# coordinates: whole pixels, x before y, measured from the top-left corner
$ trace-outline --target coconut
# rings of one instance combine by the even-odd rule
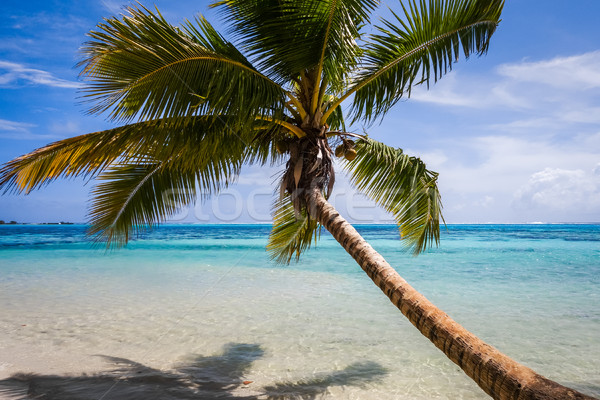
[[[352,148],[350,148],[345,151],[344,155],[347,160],[350,161],[354,160],[356,158],[357,154],[356,150]]]
[[[341,157],[344,156],[345,150],[345,149],[344,145],[340,145],[336,148],[335,152],[335,156],[337,157]]]

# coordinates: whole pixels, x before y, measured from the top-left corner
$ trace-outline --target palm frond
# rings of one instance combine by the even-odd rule
[[[222,0],[213,2],[212,7],[219,7],[228,21],[232,21],[231,34],[238,39],[239,46],[248,52],[262,70],[271,71],[280,77],[288,80],[298,76],[298,72],[313,69],[320,70],[317,78],[325,77],[329,83],[341,82],[340,76],[347,74],[355,63],[358,49],[356,41],[360,36],[360,29],[368,20],[379,0],[310,0],[306,1],[286,0]]]
[[[333,92],[337,92],[344,87],[348,74],[355,69],[360,50],[356,42],[361,36],[360,30],[363,24],[368,23],[371,14],[377,5],[379,1],[367,0],[330,0],[319,2],[321,6],[327,6],[327,18],[323,27],[319,29],[320,33],[317,37],[322,39],[320,58],[317,65],[317,78],[328,84]],[[318,95],[319,86],[315,85],[313,97],[313,110],[321,100]]]
[[[320,224],[309,216],[305,211],[299,212],[295,211],[290,196],[286,196],[274,202],[273,211],[273,227],[269,236],[267,249],[272,260],[282,264],[289,264],[293,256],[298,260],[301,254],[311,246],[312,242],[317,240],[320,234]]]
[[[98,177],[100,182],[92,191],[93,198],[91,203],[89,220],[90,224],[88,234],[94,237],[96,241],[106,243],[107,247],[114,246],[120,247],[126,244],[130,238],[131,234],[139,234],[156,223],[177,213],[180,209],[196,200],[196,183],[199,178],[197,174],[187,171],[182,171],[169,162],[149,162],[145,164],[120,164],[113,166]]]
[[[365,51],[363,67],[348,91],[340,97],[339,103],[354,94],[353,105],[351,113],[354,121],[362,118],[369,120],[382,116],[404,95],[409,95],[413,86],[424,83],[428,85],[431,79],[436,81],[450,70],[453,62],[457,61],[461,53],[467,58],[472,54],[482,55],[487,52],[490,39],[497,27],[505,0],[433,0],[425,1],[407,0],[408,6],[402,5],[403,17],[393,13],[393,20],[384,20],[382,25],[376,27],[378,33],[373,35]]]
[[[337,105],[331,114],[327,121],[328,127],[329,125],[329,130],[339,130],[346,131],[346,127],[344,114],[341,105]],[[337,98],[332,95],[326,94],[324,97],[325,106],[324,112],[327,112],[332,105],[336,102]]]
[[[0,190],[29,193],[60,177],[95,177],[113,163],[118,161],[132,164],[136,162],[145,163],[148,157],[158,160],[164,160],[186,149],[190,152],[191,156],[188,161],[191,169],[198,168],[213,157],[230,161],[234,166],[252,155],[250,143],[254,140],[256,123],[247,125],[246,129],[234,130],[228,123],[229,117],[198,116],[184,119],[167,119],[136,123],[116,128],[78,136],[53,143],[4,164],[0,170]],[[211,186],[207,180],[205,186]]]
[[[402,241],[417,254],[426,249],[428,245],[439,242],[439,227],[441,216],[441,199],[437,185],[437,173],[430,171],[420,159],[406,155],[401,149],[396,149],[371,139],[366,138],[357,140],[356,145],[357,156],[354,160],[344,163],[345,168],[350,174],[351,181],[361,191],[393,215],[399,227]]]
[[[147,130],[140,124],[136,124],[78,136],[55,142],[10,161],[2,166],[0,170],[0,187],[6,191],[23,192],[28,193],[60,177],[94,176],[128,151],[135,155],[136,148],[145,146],[146,138],[144,134]],[[158,144],[159,138],[155,138]]]
[[[129,239],[131,231],[137,233],[159,222],[169,218],[182,207],[194,201],[199,197],[206,197],[219,191],[235,181],[244,163],[249,158],[249,145],[240,139],[237,132],[225,128],[222,120],[216,120],[211,125],[197,126],[191,131],[179,136],[175,135],[151,153],[143,156],[138,155],[136,162],[131,164],[126,158],[120,159],[98,177],[100,182],[92,192],[93,200],[90,209],[90,234],[95,235],[97,241],[105,241],[109,245],[123,246]],[[196,130],[201,127],[205,128],[204,132]]]
[[[248,164],[254,164],[256,163],[262,165],[269,164],[271,165],[282,164],[285,158],[283,154],[278,151],[276,145],[278,141],[283,141],[290,140],[289,132],[278,125],[274,124],[258,126],[254,129],[255,134],[248,147],[245,160]]]
[[[109,112],[111,119],[129,121],[135,117],[144,120],[206,114],[231,114],[245,122],[260,114],[272,114],[283,109],[286,93],[278,83],[258,72],[238,50],[215,31],[213,27],[202,17],[197,18],[195,25],[188,21],[180,29],[168,23],[160,13],[154,13],[140,6],[127,8],[128,15],[121,19],[113,18],[107,19],[89,34],[92,39],[83,46],[84,59],[79,65],[83,67],[81,75],[89,83],[83,91],[84,97],[93,104],[89,111],[93,113]]]

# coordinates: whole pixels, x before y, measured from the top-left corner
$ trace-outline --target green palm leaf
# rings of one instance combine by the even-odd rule
[[[340,103],[354,94],[352,113],[354,120],[363,118],[369,120],[376,118],[384,114],[405,94],[409,95],[413,85],[435,81],[448,72],[461,53],[467,58],[472,54],[482,55],[487,52],[490,39],[500,21],[500,16],[505,0],[460,0],[452,1],[436,0],[422,1],[417,4],[416,0],[408,0],[408,7],[402,5],[404,13],[402,17],[394,13],[393,21],[383,20],[383,25],[376,27],[378,33],[372,36],[370,43],[366,48],[363,66],[354,83],[344,95],[340,97]]]
[[[420,159],[406,155],[401,149],[395,149],[382,143],[367,138],[356,141],[357,158],[344,164],[345,168],[349,171],[351,180],[357,188],[393,215],[399,227],[402,238],[407,247],[412,248],[415,255],[424,250],[431,242],[439,243],[439,225],[441,217],[441,199],[437,186],[437,173],[430,171]]]
[[[60,177],[93,176],[104,169],[114,161],[126,153],[131,156],[131,161],[136,157],[137,149],[149,150],[149,146],[159,142],[162,138],[147,134],[153,132],[149,123],[129,125],[104,131],[96,132],[78,136],[55,142],[13,160],[5,164],[0,171],[0,187],[8,191],[23,192],[28,193]]]
[[[332,112],[327,122],[331,131],[346,131],[345,119],[341,105],[337,105],[335,109]],[[328,111],[332,104],[336,102],[337,98],[335,96],[326,94],[323,98],[325,102],[323,111]]]
[[[286,0],[269,0],[265,1],[247,0],[222,0],[213,2],[212,7],[219,7],[229,22],[233,22],[230,32],[237,38],[241,47],[247,51],[261,69],[271,71],[286,80],[297,78],[301,71],[314,70],[318,81],[324,76],[328,82],[341,82],[339,77],[349,72],[345,65],[354,65],[358,50],[356,43],[362,25],[368,22],[370,14],[378,3],[378,0],[310,0],[306,1]],[[314,89],[319,90],[318,84]]]
[[[106,241],[108,245],[123,245],[129,240],[130,232],[137,233],[151,226],[158,221],[163,221],[178,212],[180,208],[196,201],[198,197],[206,197],[219,191],[235,181],[244,163],[255,161],[264,163],[269,156],[274,157],[271,143],[267,147],[256,139],[259,128],[242,131],[235,131],[228,128],[227,119],[207,117],[203,118],[198,117],[195,124],[189,124],[186,129],[180,130],[150,153],[143,156],[138,153],[138,160],[134,163],[127,162],[127,159],[121,159],[98,177],[101,183],[94,189],[90,215],[91,233],[99,241]],[[277,127],[267,126],[266,131],[272,134]]]
[[[136,116],[142,120],[205,114],[235,115],[240,121],[252,120],[257,115],[272,115],[276,110],[280,117],[286,93],[280,85],[256,70],[232,44],[223,39],[205,19],[198,18],[195,25],[187,21],[181,29],[170,25],[161,15],[141,7],[127,9],[129,15],[120,20],[116,18],[107,19],[89,34],[92,39],[83,47],[82,76],[90,84],[83,90],[84,98],[94,103],[89,112],[96,113],[110,111],[111,119],[130,120]]]
[[[301,254],[311,246],[313,240],[317,240],[320,234],[320,224],[315,220],[309,217],[305,211],[300,213],[295,212],[292,201],[288,195],[275,202],[273,208],[273,227],[269,237],[267,249],[272,259],[279,263],[288,264],[294,256],[298,260]]]
[[[257,123],[254,132],[254,136],[251,141],[249,146],[246,150],[246,156],[245,161],[249,164],[258,164],[262,165],[269,164],[272,166],[282,164],[285,158],[284,155],[279,152],[276,147],[276,142],[290,139],[289,131],[275,124],[266,124]]]
[[[92,177],[96,176],[117,160],[132,164],[138,161],[144,163],[149,156],[157,160],[164,160],[188,148],[190,156],[187,161],[191,169],[199,168],[212,158],[231,160],[231,164],[224,163],[223,168],[229,169],[229,165],[238,165],[254,152],[246,153],[247,148],[255,149],[256,145],[252,144],[256,135],[257,123],[248,125],[244,130],[233,130],[229,124],[229,118],[221,117],[200,116],[184,119],[170,119],[142,122],[70,138],[53,143],[6,163],[0,170],[0,187],[7,191],[23,192],[27,193],[61,177]],[[207,176],[205,186],[210,186]]]
[[[316,37],[323,40],[320,46],[320,56],[317,66],[316,77],[321,83],[321,87],[316,84],[312,98],[313,104],[312,110],[316,110],[317,104],[321,103],[327,85],[334,94],[344,88],[349,73],[356,65],[361,51],[356,42],[361,36],[360,30],[363,24],[368,23],[371,13],[377,5],[379,1],[367,0],[331,0],[327,1],[318,1],[320,7],[326,7],[326,21],[315,33]],[[339,68],[342,64],[345,68]]]
[[[108,245],[122,246],[127,243],[132,233],[137,234],[150,227],[158,221],[163,220],[177,213],[180,208],[196,200],[196,182],[200,179],[199,175],[189,171],[182,171],[173,164],[168,162],[149,162],[145,164],[121,164],[113,166],[99,176],[99,183],[92,192],[93,197],[89,219],[90,225],[88,233],[94,236],[97,241],[104,242]]]

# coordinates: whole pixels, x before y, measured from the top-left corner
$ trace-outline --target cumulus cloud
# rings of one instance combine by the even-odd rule
[[[16,63],[4,61],[0,61],[0,87],[13,87],[20,86],[24,84],[33,85],[40,85],[61,88],[76,88],[80,87],[80,83],[66,80],[58,78],[46,71],[25,67],[24,65]]]
[[[471,196],[484,195],[493,195],[501,193],[513,193],[518,187],[527,184],[531,175],[547,167],[562,169],[574,169],[591,170],[598,161],[599,155],[595,148],[585,146],[584,138],[574,139],[568,143],[554,142],[550,139],[502,136],[484,136],[473,138],[466,143],[453,141],[444,142],[445,148],[436,151],[448,154],[455,154],[447,157],[445,162],[441,164],[428,163],[432,168],[440,173],[440,181],[447,189],[467,194]]]
[[[503,76],[515,81],[522,82],[532,82],[539,83],[557,88],[572,90],[578,90],[596,88],[600,88],[600,71],[597,66],[600,65],[600,50],[583,54],[565,57],[557,57],[552,59],[535,62],[524,62],[513,64],[505,64],[498,67],[498,73]]]
[[[534,61],[528,60],[501,65],[490,73],[468,75],[454,72],[432,87],[429,92],[414,91],[413,99],[424,104],[438,106],[439,120],[447,119],[447,140],[438,138],[429,152],[440,154],[427,164],[440,172],[440,183],[450,221],[485,221],[493,215],[495,221],[520,222],[537,220],[552,221],[586,221],[597,220],[600,213],[600,134],[598,130],[600,113],[600,50],[587,53]]]
[[[595,96],[600,86],[600,50],[583,54],[538,61],[524,61],[500,65],[490,76],[480,76],[476,74],[464,75],[454,72],[447,76],[428,91],[419,88],[413,92],[412,99],[417,101],[455,107],[467,107],[475,109],[499,109],[540,110],[541,114],[551,116],[556,119],[563,119],[570,122],[587,122],[596,123],[597,107],[589,106],[589,110],[585,110],[585,103],[589,96]]]
[[[592,171],[588,172],[580,169],[571,170],[556,168],[547,168],[531,175],[528,184],[520,188],[515,194],[514,206],[527,208],[536,207],[541,207],[545,209],[554,210],[576,209],[582,211],[600,211],[600,175],[596,174],[597,167]]]
[[[568,141],[555,140],[551,137],[533,136],[512,137],[499,135],[474,137],[464,141],[450,139],[438,142],[438,148],[429,149],[428,153],[437,155],[430,159],[416,149],[411,152],[424,158],[429,167],[440,173],[439,182],[447,222],[484,222],[571,221],[578,222],[597,220],[592,214],[600,214],[600,134],[594,135],[575,135]]]

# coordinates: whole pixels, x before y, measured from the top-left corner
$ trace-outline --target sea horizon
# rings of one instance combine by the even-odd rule
[[[600,225],[600,222],[553,222],[534,221],[530,222],[455,222],[447,223],[441,226],[442,230],[444,226],[463,225]],[[272,223],[260,222],[175,222],[170,221],[166,222],[162,222],[155,225],[156,227],[174,225],[206,226],[215,225],[249,225],[272,226]],[[69,225],[88,226],[90,223],[83,222],[59,221],[61,222],[32,222],[0,223],[0,226],[9,225]],[[361,223],[348,221],[352,225],[394,226],[398,225],[393,222]]]

